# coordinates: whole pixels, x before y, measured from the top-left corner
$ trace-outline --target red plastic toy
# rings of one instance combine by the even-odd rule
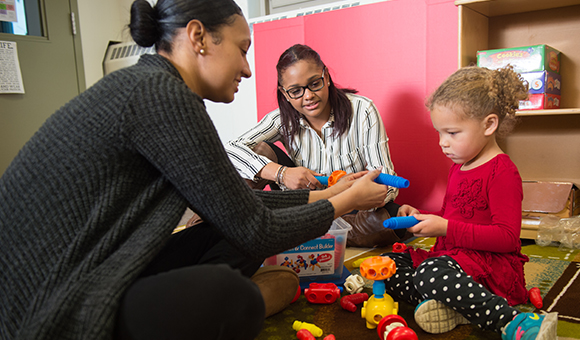
[[[538,287],[534,287],[529,290],[529,299],[532,304],[538,309],[541,309],[543,305],[543,302],[540,289]]]
[[[381,340],[418,340],[418,336],[412,329],[408,327],[406,322],[402,317],[398,315],[393,314],[385,316],[381,319],[377,327],[377,332]]]
[[[400,253],[404,252],[407,248],[407,246],[406,244],[397,242],[393,244],[393,248],[392,252],[396,253]]]
[[[300,329],[297,333],[296,335],[299,340],[316,340],[316,339],[312,334],[311,332],[306,329]]]
[[[296,302],[298,300],[300,296],[302,291],[301,292],[301,288],[302,287],[298,286],[297,292],[295,296],[291,302],[292,303]]]
[[[354,294],[345,296],[340,300],[340,304],[342,308],[346,310],[351,312],[355,312],[357,308],[356,305],[368,300],[368,294],[366,293],[358,293]]]
[[[309,288],[305,289],[305,295],[307,299],[310,303],[321,304],[330,304],[335,302],[340,296],[341,290],[333,283],[310,283]]]
[[[329,335],[322,339],[325,340],[336,340],[335,336],[333,334],[329,334]]]

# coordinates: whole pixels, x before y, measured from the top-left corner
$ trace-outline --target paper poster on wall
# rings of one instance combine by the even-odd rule
[[[16,42],[4,41],[0,41],[0,94],[17,93],[24,93],[24,89],[17,51],[17,47]]]
[[[3,21],[16,22],[17,20],[15,1],[16,0],[0,0],[0,21]]]

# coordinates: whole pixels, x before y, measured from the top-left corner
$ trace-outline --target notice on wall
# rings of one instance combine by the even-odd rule
[[[0,0],[0,21],[4,21],[15,22],[17,21],[17,16],[16,11],[15,0]]]
[[[16,42],[4,41],[0,41],[0,94],[17,93],[24,93],[24,89],[18,56]]]

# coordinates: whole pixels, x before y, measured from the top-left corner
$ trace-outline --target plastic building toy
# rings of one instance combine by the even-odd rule
[[[316,340],[312,333],[306,329],[299,329],[296,335],[299,340]]]
[[[346,278],[344,285],[345,289],[351,294],[353,294],[360,293],[364,287],[365,282],[361,276],[356,274],[352,274]]]
[[[297,331],[298,331],[302,329],[305,329],[309,331],[313,336],[318,337],[322,336],[323,333],[321,329],[315,325],[310,323],[305,322],[301,322],[297,320],[293,322],[292,328]]]
[[[335,302],[340,296],[341,292],[339,288],[333,283],[310,283],[309,288],[305,288],[305,295],[307,299],[310,303],[321,304],[330,304]]]
[[[394,229],[398,229],[409,228],[415,225],[420,222],[413,216],[402,216],[398,217],[392,217],[388,219],[383,222],[383,226],[386,228]]]
[[[406,322],[401,316],[397,315],[388,315],[381,319],[378,325],[377,330],[378,335],[381,340],[418,340],[418,336],[412,329],[408,327]]]
[[[538,287],[534,287],[529,290],[529,299],[532,304],[538,309],[541,309],[543,305],[543,302],[540,290]]]
[[[341,307],[346,310],[351,312],[355,312],[357,308],[356,305],[368,300],[368,294],[366,293],[357,293],[355,294],[346,296],[341,299],[340,302]]]
[[[376,183],[382,184],[393,187],[400,188],[408,188],[410,183],[407,179],[397,176],[381,173],[375,180]],[[346,174],[346,172],[341,170],[337,170],[332,173],[331,176],[314,176],[322,185],[331,186],[335,184],[338,180]]]
[[[393,300],[391,296],[385,293],[385,285],[383,280],[392,276],[396,271],[396,264],[392,259],[386,256],[374,256],[364,261],[360,266],[360,272],[363,277],[374,281],[373,286],[373,294],[364,304],[361,310],[361,317],[365,319],[367,328],[372,329],[376,328],[379,321],[385,316],[398,313],[398,303]]]
[[[335,336],[333,334],[329,334],[329,335],[323,338],[323,340],[336,340]]]
[[[301,294],[302,291],[300,286],[299,285],[295,296],[291,302],[292,303],[296,302],[299,298]]]
[[[367,256],[369,257],[365,257],[360,259],[355,260],[352,265],[354,266],[352,267],[359,268],[361,264],[361,263],[368,259],[374,257],[372,256]]]
[[[403,243],[397,242],[398,243],[394,243],[392,248],[393,248],[392,252],[396,253],[400,253],[404,252],[407,248],[407,245]]]

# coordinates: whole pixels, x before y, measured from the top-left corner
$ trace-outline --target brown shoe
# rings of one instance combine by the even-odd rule
[[[265,304],[266,318],[284,310],[292,302],[298,291],[299,287],[299,277],[292,269],[282,266],[263,266],[250,278],[259,288],[262,294]]]

